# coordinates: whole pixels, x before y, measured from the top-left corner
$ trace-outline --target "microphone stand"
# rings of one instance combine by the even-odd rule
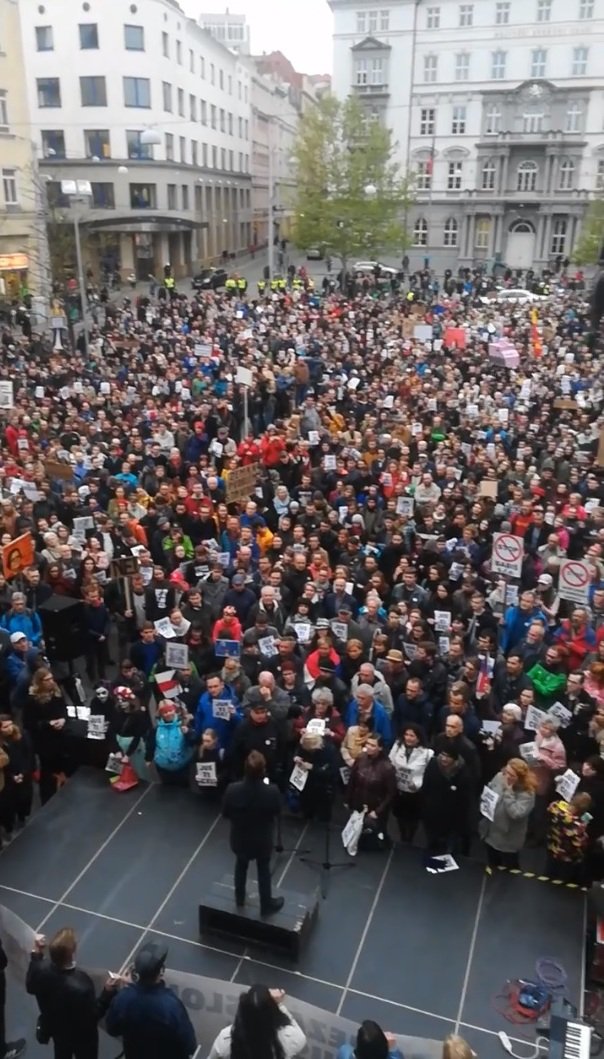
[[[320,861],[317,859],[305,856],[300,856],[300,861],[306,864],[313,869],[317,869],[320,873],[320,890],[323,900],[328,896],[329,884],[331,877],[331,872],[335,869],[355,869],[357,864],[350,861],[331,861],[331,814],[323,821],[324,833],[324,844],[323,855],[324,859]]]
[[[277,867],[279,863],[279,859],[282,854],[299,853],[307,854],[311,851],[308,849],[299,850],[297,844],[293,847],[286,847],[283,845],[282,824],[282,817],[280,813],[277,819],[277,832],[274,850],[276,855],[274,863],[271,869],[271,876],[275,874]]]

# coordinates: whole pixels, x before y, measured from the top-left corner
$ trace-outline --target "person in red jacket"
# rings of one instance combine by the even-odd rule
[[[587,655],[596,649],[596,637],[594,631],[589,624],[587,610],[578,606],[573,612],[570,619],[562,620],[560,628],[555,635],[555,640],[560,649],[569,672],[574,672],[580,669]]]
[[[262,459],[266,467],[273,468],[278,465],[281,453],[285,450],[285,440],[277,434],[277,427],[270,425],[261,440],[260,447]]]
[[[243,439],[239,444],[237,450],[237,455],[241,460],[243,466],[247,466],[253,463],[260,461],[262,454],[260,444],[251,437]]]
[[[212,633],[212,639],[215,644],[218,639],[227,640],[235,640],[241,642],[243,634],[242,626],[236,614],[234,607],[228,606],[224,608],[221,618],[215,622]]]

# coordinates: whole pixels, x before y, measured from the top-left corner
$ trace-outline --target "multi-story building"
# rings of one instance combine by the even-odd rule
[[[79,209],[86,264],[119,268],[124,276],[133,271],[141,280],[170,262],[176,275],[189,275],[199,264],[248,246],[251,238],[250,73],[242,61],[184,13],[174,0],[141,0],[123,5],[92,0],[76,4],[58,0],[19,0],[31,119],[48,183],[49,201],[57,216],[69,220],[73,207]],[[92,196],[85,206],[71,204],[61,186],[64,180],[90,181]]]
[[[250,30],[245,15],[232,13],[227,9],[224,13],[218,14],[209,13],[200,15],[198,20],[200,25],[216,39],[228,47],[242,54],[250,54]]]
[[[15,300],[28,292],[41,303],[37,307],[42,316],[50,291],[50,278],[43,189],[37,162],[35,146],[31,139],[18,9],[13,0],[0,0],[0,244],[0,299]]]
[[[604,185],[604,0],[383,0],[329,0],[335,16],[334,55],[334,90],[340,97],[356,94],[374,117],[391,127],[401,167],[415,178],[416,199],[407,217],[413,246],[409,253],[413,266],[428,258],[435,269],[499,261],[513,267],[542,266],[571,253],[588,201]]]

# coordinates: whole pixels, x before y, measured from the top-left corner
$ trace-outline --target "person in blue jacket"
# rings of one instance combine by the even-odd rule
[[[529,625],[534,621],[538,620],[542,622],[547,630],[548,624],[546,616],[537,605],[534,591],[526,590],[521,593],[518,605],[509,607],[505,615],[501,646],[504,653],[508,652],[525,638]]]
[[[337,1053],[336,1059],[403,1059],[402,1053],[393,1034],[384,1032],[378,1024],[372,1020],[365,1020],[359,1027],[354,1048],[348,1043],[341,1045]]]
[[[144,945],[136,955],[133,968],[133,982],[122,987],[113,997],[106,1015],[105,1025],[108,1033],[114,1037],[122,1037],[125,1059],[189,1059],[198,1048],[194,1028],[182,1002],[171,989],[167,987],[163,979],[167,950],[156,943],[151,942]]]
[[[197,741],[196,733],[190,729],[181,712],[172,700],[164,700],[159,705],[157,711],[158,722],[155,728],[151,728],[147,734],[145,758],[147,763],[153,763],[162,782],[174,786],[189,786],[189,766],[194,755],[194,748]]]
[[[196,736],[199,740],[206,729],[211,728],[217,733],[219,751],[227,752],[237,726],[243,718],[243,712],[236,695],[231,686],[225,683],[219,675],[212,675],[207,678],[206,686],[207,690],[201,695],[198,703],[193,725]],[[229,716],[216,716],[223,713],[225,703],[229,704]]]
[[[372,731],[381,736],[386,746],[391,747],[393,740],[390,719],[383,705],[376,700],[374,688],[367,684],[360,684],[357,688],[356,699],[352,699],[344,713],[344,721],[347,728],[359,724],[359,718],[363,719],[372,718]]]
[[[2,617],[0,625],[10,634],[17,632],[23,633],[32,645],[38,646],[43,638],[42,624],[36,611],[28,610],[26,606],[26,596],[20,592],[14,592],[11,598],[11,607]]]

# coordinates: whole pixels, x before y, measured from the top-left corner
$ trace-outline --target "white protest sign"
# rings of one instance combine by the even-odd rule
[[[412,517],[414,512],[414,500],[410,497],[401,497],[403,496],[397,498],[396,513],[401,516]]]
[[[278,654],[277,644],[274,636],[269,636],[258,639],[258,646],[261,653],[267,657],[272,657]]]
[[[249,369],[242,366],[238,366],[236,371],[235,380],[236,384],[252,387],[254,380],[253,372]]]
[[[539,726],[547,717],[547,713],[539,709],[532,705],[530,705],[527,709],[524,721],[524,727],[526,731],[537,731]]]
[[[485,786],[483,789],[480,800],[480,814],[490,821],[493,821],[497,804],[499,800],[499,795],[489,787]]]
[[[196,765],[196,774],[195,779],[198,786],[203,787],[216,787],[217,783],[216,762],[198,762]]]
[[[326,471],[336,469],[336,456],[332,454],[326,454],[323,459],[323,466]]]
[[[522,539],[509,533],[494,533],[491,566],[492,571],[510,577],[521,577],[524,544]]]
[[[436,632],[447,633],[451,627],[451,612],[445,611],[435,610],[434,615],[434,628]]]
[[[537,749],[534,742],[526,742],[528,743],[521,744],[519,748],[519,752],[522,759],[526,761],[528,764],[532,764],[538,760]]]
[[[567,769],[562,775],[556,778],[554,785],[561,798],[566,801],[570,802],[575,793],[580,781],[580,777],[571,769]]]
[[[291,774],[290,773],[289,781],[290,785],[300,792],[303,791],[304,788],[308,779],[308,771],[297,764],[295,764]]]
[[[86,540],[86,530],[94,530],[95,526],[94,519],[88,516],[86,517],[75,517],[73,520],[73,532],[75,537],[80,540]]]
[[[563,599],[578,603],[586,603],[588,598],[588,592],[591,579],[591,572],[589,567],[586,563],[573,560],[563,560],[560,565],[559,584],[559,596]]]
[[[300,622],[293,624],[293,628],[296,634],[299,643],[303,644],[305,643],[309,643],[311,638],[313,626],[307,623]]]
[[[431,341],[433,336],[433,329],[432,325],[420,324],[415,324],[413,331],[413,336],[415,340],[422,342]]]
[[[344,622],[340,622],[333,619],[330,624],[335,637],[340,640],[348,640],[348,625]]]
[[[9,409],[14,407],[14,403],[13,384],[12,380],[0,380],[0,408]]]
[[[502,725],[500,721],[494,720],[485,720],[481,722],[481,731],[493,736],[497,735],[501,729]]]
[[[166,639],[172,639],[176,638],[176,633],[172,626],[169,618],[163,618],[154,622],[154,627],[157,633]]]
[[[212,701],[212,716],[217,719],[228,720],[232,717],[232,703],[228,700],[224,700],[216,699]]]
[[[166,665],[175,669],[184,669],[188,666],[189,660],[189,649],[186,644],[174,643],[168,643],[166,646],[165,659]]]
[[[326,726],[326,720],[322,718],[312,718],[308,723],[306,729],[307,732],[323,736],[325,734]]]
[[[550,716],[555,718],[560,722],[560,727],[564,728],[567,727],[572,719],[572,712],[557,700],[547,711]]]
[[[93,715],[91,714],[88,719],[87,736],[88,739],[99,740],[103,740],[105,737],[106,725],[106,718],[102,715]]]

